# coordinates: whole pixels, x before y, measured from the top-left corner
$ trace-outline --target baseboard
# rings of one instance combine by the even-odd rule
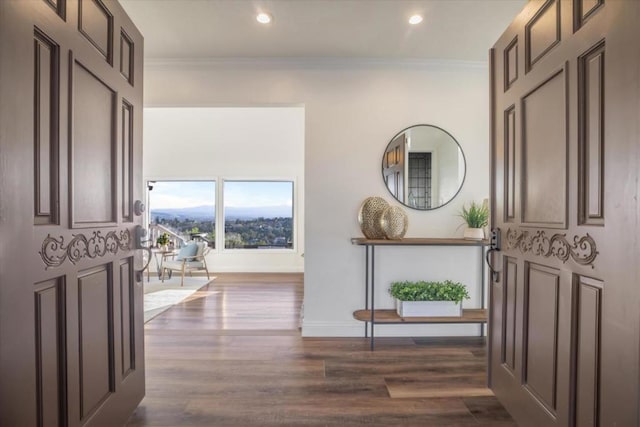
[[[302,337],[361,337],[364,333],[364,328],[363,323],[355,321],[356,322],[336,322],[314,321],[302,320]]]
[[[218,273],[284,273],[298,273],[303,274],[305,269],[295,268],[242,268],[216,268],[214,272],[214,270],[210,270],[210,275],[214,276]],[[193,276],[206,276],[206,273],[198,271],[193,273]]]
[[[255,267],[250,266],[234,267],[221,267],[216,266],[215,271],[211,273],[215,275],[215,272],[224,273],[304,273],[304,268],[298,267],[287,268],[277,267],[264,267],[259,266]]]

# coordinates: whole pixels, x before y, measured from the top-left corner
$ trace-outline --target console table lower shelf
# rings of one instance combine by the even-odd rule
[[[463,309],[463,314],[459,317],[432,317],[400,317],[394,309],[379,309],[374,311],[374,323],[379,324],[389,324],[406,323],[425,324],[432,323],[436,324],[453,323],[487,323],[487,309]],[[358,310],[353,313],[354,319],[371,323],[371,310]]]
[[[475,324],[483,324],[487,322],[487,309],[463,309],[462,316],[458,317],[400,317],[394,309],[382,309],[374,310],[372,319],[372,310],[356,310],[353,315],[356,320],[377,324]],[[374,337],[373,334],[370,338],[372,342],[372,350]]]

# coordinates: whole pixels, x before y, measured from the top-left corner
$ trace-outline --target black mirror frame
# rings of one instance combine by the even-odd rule
[[[445,206],[455,199],[460,192],[466,180],[467,169],[467,165],[465,153],[457,139],[444,129],[438,126],[427,124],[416,124],[407,127],[398,132],[390,139],[383,152],[381,164],[381,173],[385,188],[393,198],[404,206],[411,209],[422,212],[435,210]],[[455,142],[459,149],[462,156],[464,167],[464,174],[456,192],[448,201],[436,207],[422,209],[410,206],[403,201],[397,199],[389,189],[384,181],[384,166],[385,156],[384,154],[391,143],[400,135],[410,129],[421,126],[425,126],[437,129],[443,132],[451,138]]]

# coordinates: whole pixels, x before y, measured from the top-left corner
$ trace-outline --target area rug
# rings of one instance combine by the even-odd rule
[[[174,305],[183,301],[192,295],[197,291],[215,279],[213,276],[210,280],[205,277],[193,277],[185,278],[185,282],[184,286],[180,286],[180,277],[174,276],[163,283],[159,280],[152,280],[149,282],[144,281],[144,321],[145,323],[167,310]]]

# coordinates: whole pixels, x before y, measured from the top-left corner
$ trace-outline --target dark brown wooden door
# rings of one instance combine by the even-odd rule
[[[491,281],[490,383],[497,396],[522,426],[638,426],[640,306],[638,227],[638,158],[640,142],[639,117],[640,41],[640,2],[622,0],[532,0],[491,50],[492,104],[492,226],[502,229],[502,251],[493,255],[493,264],[502,272]]]
[[[404,132],[389,143],[383,157],[383,176],[386,184],[389,190],[397,200],[404,201],[405,165],[405,141],[406,137]]]
[[[141,218],[134,214],[134,200],[142,198],[141,164],[142,82],[143,38],[115,0],[1,0],[0,9],[0,426],[121,426],[144,395],[144,375],[142,289],[134,274],[141,257],[133,248],[134,228]]]

